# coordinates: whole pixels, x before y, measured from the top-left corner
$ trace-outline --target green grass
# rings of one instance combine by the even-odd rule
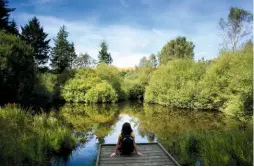
[[[253,166],[253,127],[247,127],[243,132],[238,129],[232,129],[219,131],[205,130],[197,132],[192,132],[178,135],[173,137],[168,140],[162,140],[160,141],[168,150],[177,160],[181,165],[195,165],[196,160],[198,159],[201,161],[201,165],[211,166],[220,166],[218,165],[226,166],[230,165],[237,166],[246,166],[244,165]],[[159,140],[161,138],[158,136]]]
[[[0,165],[49,165],[51,158],[58,155],[64,150],[67,152],[75,147],[76,139],[72,136],[72,132],[68,129],[60,124],[58,120],[50,116],[46,116],[46,114],[32,116],[25,111],[18,107],[4,107],[0,109]]]

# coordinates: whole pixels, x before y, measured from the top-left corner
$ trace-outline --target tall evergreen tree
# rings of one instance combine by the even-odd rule
[[[18,36],[19,34],[18,28],[16,22],[13,20],[12,20],[9,25],[8,29],[8,33],[9,31],[10,33],[15,35]]]
[[[60,29],[58,33],[56,38],[54,39],[55,45],[52,49],[51,58],[51,65],[54,70],[59,73],[63,72],[65,69],[70,68],[72,64],[71,63],[76,55],[75,52],[74,44],[72,43],[70,44],[67,39],[68,37],[68,32],[66,31],[66,27],[63,25]]]
[[[9,20],[10,12],[11,12],[15,10],[15,8],[9,8],[7,7],[8,1],[6,0],[0,0],[0,29],[4,29],[4,30],[8,31],[9,27]]]
[[[72,42],[69,47],[70,51],[69,49],[70,53],[70,67],[73,68],[74,66],[74,61],[77,57],[77,53],[76,55],[75,50],[74,43]]]
[[[110,53],[108,53],[108,46],[106,42],[104,41],[103,41],[100,46],[101,48],[100,52],[99,50],[98,60],[99,58],[99,63],[112,64],[113,60]]]
[[[34,59],[37,65],[38,66],[43,65],[46,63],[47,63],[49,56],[49,51],[50,47],[49,45],[50,39],[48,40],[46,39],[48,35],[48,34],[45,33],[43,27],[40,26],[40,24],[39,20],[35,17],[34,17],[30,20],[29,20],[28,24],[23,27],[21,27],[22,31],[21,35],[23,40],[27,42],[26,43],[31,45],[34,50]]]

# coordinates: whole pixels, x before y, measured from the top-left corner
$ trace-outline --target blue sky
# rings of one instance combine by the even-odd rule
[[[15,19],[18,25],[24,25],[34,16],[38,17],[45,30],[49,34],[49,38],[54,38],[59,30],[60,26],[65,25],[69,34],[69,40],[75,43],[76,53],[89,53],[93,58],[97,58],[100,42],[105,39],[109,45],[109,50],[113,58],[113,65],[121,67],[127,67],[137,65],[142,56],[148,56],[152,53],[156,53],[160,51],[164,44],[178,36],[184,36],[195,44],[195,61],[203,57],[206,59],[211,59],[218,56],[221,40],[219,36],[218,22],[221,17],[226,18],[229,11],[230,6],[235,6],[243,8],[252,12],[253,4],[253,0],[21,0],[13,0],[9,2],[9,6],[17,9],[10,15]],[[54,45],[52,40],[51,45]]]

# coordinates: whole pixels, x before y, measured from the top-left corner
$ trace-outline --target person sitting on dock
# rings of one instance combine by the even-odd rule
[[[116,156],[116,153],[118,149],[121,153],[122,154],[131,154],[135,149],[136,154],[140,156],[144,155],[142,153],[138,151],[137,146],[135,140],[135,136],[130,124],[131,123],[125,123],[123,124],[121,133],[119,134],[118,139],[115,150],[110,156],[112,157]]]

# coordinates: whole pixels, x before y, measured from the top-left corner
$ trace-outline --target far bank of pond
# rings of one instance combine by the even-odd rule
[[[244,127],[239,126],[239,122],[228,117],[218,112],[197,111],[172,109],[158,105],[147,105],[140,103],[130,103],[85,105],[86,104],[67,104],[56,110],[52,110],[47,116],[47,121],[55,120],[60,130],[54,130],[54,133],[59,133],[59,136],[64,136],[62,142],[59,147],[66,147],[70,145],[68,141],[72,141],[62,134],[69,130],[72,135],[79,144],[75,147],[69,150],[58,148],[58,152],[48,154],[44,164],[51,165],[94,165],[97,153],[98,144],[107,143],[116,143],[118,134],[120,133],[123,122],[130,122],[134,130],[137,142],[154,142],[159,141],[174,157],[181,165],[194,165],[199,160],[202,165],[253,165],[253,136],[253,131],[252,124],[249,124]],[[50,140],[54,144],[54,137]],[[40,150],[45,152],[45,150],[38,149],[38,155]],[[29,146],[27,142],[23,147]],[[10,138],[14,136],[8,136],[6,138]],[[26,160],[21,160],[26,162],[31,162]],[[0,138],[4,137],[1,134]]]

